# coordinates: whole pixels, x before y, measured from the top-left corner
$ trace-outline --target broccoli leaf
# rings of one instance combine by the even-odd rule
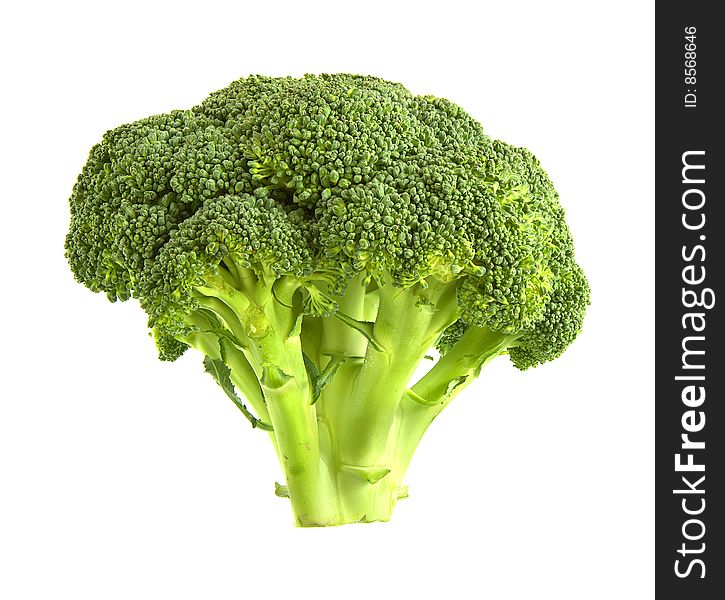
[[[210,374],[225,393],[239,409],[250,422],[253,428],[257,428],[267,431],[272,431],[273,429],[271,425],[259,419],[252,414],[237,395],[233,384],[230,378],[230,369],[220,360],[205,356],[203,363],[206,372]]]

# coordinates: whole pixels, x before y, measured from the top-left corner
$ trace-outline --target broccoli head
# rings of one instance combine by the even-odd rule
[[[447,99],[414,95],[399,84],[372,77],[341,74],[289,78],[250,77],[236,81],[193,108],[150,117],[110,130],[92,150],[70,197],[71,221],[65,251],[76,280],[113,301],[136,298],[146,312],[161,359],[174,360],[191,347],[202,352],[206,369],[255,427],[268,431],[284,472],[287,485],[277,487],[277,494],[289,497],[298,526],[316,526],[389,519],[395,501],[407,494],[402,480],[416,446],[434,417],[496,356],[508,355],[515,367],[523,370],[557,358],[578,335],[590,296],[587,280],[574,258],[573,243],[556,190],[530,151],[488,138],[480,124]],[[417,382],[410,381],[419,364],[436,347],[438,358]]]

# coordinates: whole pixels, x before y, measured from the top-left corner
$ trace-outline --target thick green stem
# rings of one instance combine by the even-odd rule
[[[220,275],[211,275],[200,289],[199,304],[218,315],[221,325],[197,336],[194,344],[207,354],[220,355],[231,370],[231,379],[261,419],[273,425],[273,439],[286,479],[285,493],[289,496],[298,526],[320,526],[389,520],[397,499],[406,495],[400,484],[420,439],[437,414],[477,375],[480,368],[514,341],[513,337],[474,326],[410,389],[406,389],[415,370],[442,331],[458,317],[455,282],[434,281],[404,289],[388,284],[376,288],[373,295],[355,278],[339,301],[340,314],[301,322],[295,296],[299,284],[292,278],[272,280],[268,286],[259,276],[230,264]],[[302,350],[302,338],[305,346],[309,368]],[[219,336],[216,344],[211,344],[215,331]]]
[[[372,333],[376,345],[368,344],[364,361],[352,381],[347,396],[332,398],[339,409],[330,413],[331,428],[339,435],[338,452],[341,469],[364,469],[376,472],[382,469],[395,470],[393,446],[397,437],[396,413],[401,397],[418,365],[441,331],[455,313],[455,288],[442,282],[435,282],[428,288],[401,289],[388,284],[379,288],[379,305]],[[341,495],[347,495],[346,482],[350,481],[348,477],[337,478]]]
[[[357,518],[345,516],[344,502],[340,492],[340,450],[341,436],[346,435],[335,428],[340,411],[345,411],[351,396],[351,387],[360,369],[369,343],[364,335],[335,317],[330,316],[320,319],[318,352],[315,358],[321,371],[330,361],[344,357],[344,361],[340,365],[334,378],[328,383],[316,405],[320,430],[321,453],[335,490],[335,501],[338,513],[337,524],[359,520],[363,513]],[[354,279],[349,283],[347,291],[343,296],[335,298],[339,305],[339,310],[352,319],[364,321],[365,290],[360,279]]]
[[[309,391],[306,379],[302,379],[300,373],[287,363],[286,368],[294,374],[268,366],[263,376],[263,388],[268,401],[270,415],[277,443],[279,459],[285,474],[287,487],[297,526],[323,526],[335,523],[337,508],[330,478],[321,459],[315,407],[309,404]]]
[[[254,294],[238,290],[221,277],[208,276],[205,286],[199,288],[200,293],[215,300],[210,301],[200,300],[201,304],[220,315],[244,350],[227,345],[225,356],[232,372],[234,383],[240,386],[241,392],[263,402],[262,407],[255,407],[259,414],[264,414],[272,425],[276,449],[286,480],[286,484],[297,526],[321,526],[334,523],[338,517],[337,505],[331,478],[321,457],[316,409],[312,402],[308,377],[303,358],[299,330],[295,331],[296,314],[294,309],[277,301],[270,288],[257,281]],[[252,276],[246,273],[245,282],[251,282]],[[258,384],[255,392],[254,380]]]
[[[361,470],[343,466],[337,475],[339,511],[339,517],[340,523],[387,521],[391,518],[397,499],[396,489],[391,476],[370,470]]]
[[[298,526],[325,526],[335,521],[337,514],[330,477],[321,458],[316,409],[313,405],[307,372],[304,363],[299,334],[289,335],[295,320],[292,310],[271,299],[263,307],[252,305],[247,309],[241,319],[245,327],[250,346],[249,350],[267,405],[276,440],[279,459],[285,474],[288,492]]]

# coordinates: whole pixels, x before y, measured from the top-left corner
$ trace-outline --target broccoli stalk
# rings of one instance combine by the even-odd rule
[[[456,284],[440,282],[404,289],[389,284],[365,286],[357,277],[343,296],[330,298],[340,306],[337,314],[318,316],[318,332],[303,331],[304,314],[301,297],[295,303],[295,295],[310,292],[289,278],[283,282],[273,279],[271,284],[251,271],[228,260],[195,289],[199,309],[186,317],[193,333],[178,338],[204,353],[215,364],[218,360],[230,371],[230,377],[259,417],[246,413],[254,426],[270,428],[286,481],[286,495],[290,498],[297,523],[306,526],[389,519],[402,485],[403,466],[397,457],[401,443],[397,438],[403,427],[399,408],[412,374],[429,349],[457,317]],[[368,296],[374,296],[374,308],[364,306]],[[321,385],[322,374],[332,372],[332,376]],[[307,336],[307,352],[303,352],[303,335]],[[375,321],[365,321],[372,311]],[[283,293],[289,303],[279,298]]]
[[[227,260],[195,287],[199,309],[186,317],[193,332],[179,338],[229,370],[230,378],[260,417],[245,412],[254,426],[270,430],[287,483],[283,494],[290,498],[297,525],[316,526],[388,520],[398,498],[408,495],[402,481],[413,454],[429,423],[477,375],[484,363],[503,352],[518,336],[497,333],[482,327],[471,327],[418,383],[408,389],[412,375],[444,331],[458,319],[457,281],[444,282],[432,277],[406,289],[387,283],[366,283],[359,277],[352,280],[344,294],[326,299],[339,305],[335,314],[309,317],[318,321],[312,333],[304,325],[303,296],[311,291],[289,277],[281,281],[265,276]],[[212,373],[223,388],[223,378]],[[324,293],[315,289],[315,297]]]
[[[479,124],[447,100],[411,95],[404,87],[372,77],[328,75],[300,79],[251,77],[234,83],[191,110],[159,115],[111,130],[93,150],[73,190],[66,253],[76,279],[113,301],[137,298],[146,312],[162,360],[174,360],[190,347],[202,353],[204,367],[254,427],[268,433],[286,478],[275,494],[289,498],[297,526],[322,526],[388,520],[398,499],[408,496],[404,478],[418,444],[434,419],[495,357],[506,354],[522,370],[557,358],[578,335],[589,298],[589,286],[573,255],[573,245],[556,192],[533,154],[486,137]],[[413,375],[434,346],[441,356],[417,382]]]

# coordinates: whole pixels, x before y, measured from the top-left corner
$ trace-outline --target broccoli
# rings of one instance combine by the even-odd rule
[[[558,357],[578,334],[591,295],[585,275],[575,261],[572,240],[557,193],[532,153],[486,136],[480,124],[447,99],[412,95],[403,85],[368,76],[337,74],[292,78],[248,77],[216,92],[194,108],[146,118],[108,131],[90,153],[70,197],[71,223],[64,250],[76,279],[95,292],[104,292],[110,301],[136,299],[145,311],[161,360],[174,361],[190,347],[203,353],[205,369],[256,428],[268,432],[287,480],[275,492],[289,499],[297,526],[323,526],[388,520],[397,500],[408,495],[402,481],[419,441],[435,417],[497,356],[506,355],[522,371]],[[416,368],[434,353],[428,372],[411,385]]]

